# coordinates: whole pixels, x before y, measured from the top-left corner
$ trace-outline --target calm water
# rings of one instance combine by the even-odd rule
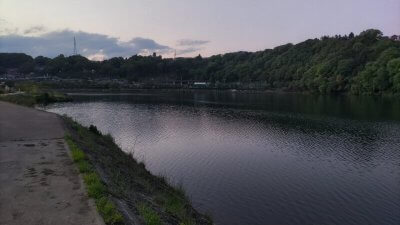
[[[46,110],[62,114],[66,114],[86,125],[95,124],[103,133],[111,133],[124,151],[133,152],[135,158],[145,163],[151,172],[168,176],[174,184],[182,184],[192,199],[194,206],[204,212],[210,212],[217,224],[226,225],[314,225],[400,225],[400,101],[391,99],[375,98],[321,97],[292,94],[247,94],[232,92],[197,91],[193,92],[147,92],[124,95],[75,95],[76,102],[50,105]]]

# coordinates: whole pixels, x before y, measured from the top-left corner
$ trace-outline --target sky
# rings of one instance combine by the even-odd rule
[[[238,51],[258,51],[288,43],[297,43],[310,38],[318,38],[324,35],[357,33],[370,28],[379,29],[386,35],[400,34],[400,0],[223,0],[112,0],[0,0],[0,52],[22,52],[35,56],[41,55],[54,57],[60,54],[69,55],[73,54],[73,38],[76,37],[78,53],[94,60],[99,60],[117,56],[128,57],[135,54],[147,55],[156,52],[164,57],[173,57],[176,51],[176,56],[189,57],[198,55],[207,56]]]

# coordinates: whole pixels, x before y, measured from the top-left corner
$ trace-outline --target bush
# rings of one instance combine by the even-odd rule
[[[96,126],[92,125],[89,126],[89,131],[90,131],[95,134],[97,135],[101,135],[101,133],[97,128]]]

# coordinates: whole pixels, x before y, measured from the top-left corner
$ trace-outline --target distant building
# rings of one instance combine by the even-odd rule
[[[208,83],[206,82],[194,82],[193,85],[193,87],[200,88],[204,88],[208,86]]]

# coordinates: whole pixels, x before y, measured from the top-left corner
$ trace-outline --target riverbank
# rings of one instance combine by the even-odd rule
[[[31,107],[39,104],[44,105],[57,102],[67,102],[72,101],[72,98],[62,93],[48,88],[44,86],[37,83],[31,82],[23,82],[16,84],[14,88],[13,86],[14,92],[0,94],[0,101],[4,101],[14,103],[20,105]]]
[[[169,185],[164,177],[154,176],[148,171],[143,163],[138,163],[131,155],[124,152],[117,146],[110,135],[103,135],[93,126],[86,128],[75,122],[69,118],[63,117],[64,122],[71,138],[78,147],[84,152],[93,168],[99,175],[112,199],[117,207],[118,211],[122,213],[126,224],[150,224],[154,225],[163,224],[189,225],[194,224],[212,224],[210,218],[199,213],[191,206],[189,198],[185,194],[183,189],[179,187],[175,188]]]
[[[211,219],[197,212],[191,205],[182,188],[174,188],[167,183],[166,178],[154,176],[146,169],[144,164],[136,162],[131,155],[124,153],[114,142],[110,135],[103,135],[94,127],[86,128],[66,117],[61,117],[34,109],[18,106],[8,103],[0,102],[3,113],[0,120],[2,126],[0,137],[10,136],[12,140],[20,138],[25,141],[24,137],[14,136],[8,130],[23,130],[28,135],[36,135],[34,139],[47,140],[40,135],[58,134],[56,144],[65,143],[62,137],[67,134],[67,141],[72,152],[72,156],[85,180],[89,196],[95,199],[96,205],[98,210],[107,224],[174,224],[178,225],[201,224],[212,224]],[[18,119],[17,113],[15,119],[4,113],[10,108],[17,108],[24,114],[23,119]],[[2,218],[14,218],[12,211],[19,210],[17,206],[16,209],[0,210],[6,214]],[[82,161],[74,156],[74,150],[82,151]],[[29,114],[46,114],[40,120]],[[2,155],[8,155],[5,149],[10,147],[2,144]],[[45,146],[47,143],[38,142],[32,146]],[[6,188],[13,185],[11,180],[4,180],[4,183],[10,183]],[[95,187],[91,186],[94,176],[97,180]],[[21,128],[21,123],[28,125],[30,129]],[[58,129],[59,133],[53,131],[52,125]],[[43,164],[56,164],[53,160]],[[26,194],[28,199],[37,199]],[[70,157],[68,164],[73,167]],[[49,121],[48,116],[49,114],[53,119]],[[18,163],[18,159],[14,157],[15,163]],[[55,151],[51,147],[48,152]],[[36,169],[27,168],[29,170],[36,171]],[[47,186],[42,181],[40,185]],[[26,178],[20,180],[25,183]],[[54,203],[48,202],[49,206]],[[39,185],[37,191],[41,190]],[[31,146],[31,142],[26,145]],[[3,201],[6,202],[6,196]],[[42,121],[47,118],[46,122]],[[36,162],[40,164],[44,162]],[[75,168],[75,176],[77,176]]]

